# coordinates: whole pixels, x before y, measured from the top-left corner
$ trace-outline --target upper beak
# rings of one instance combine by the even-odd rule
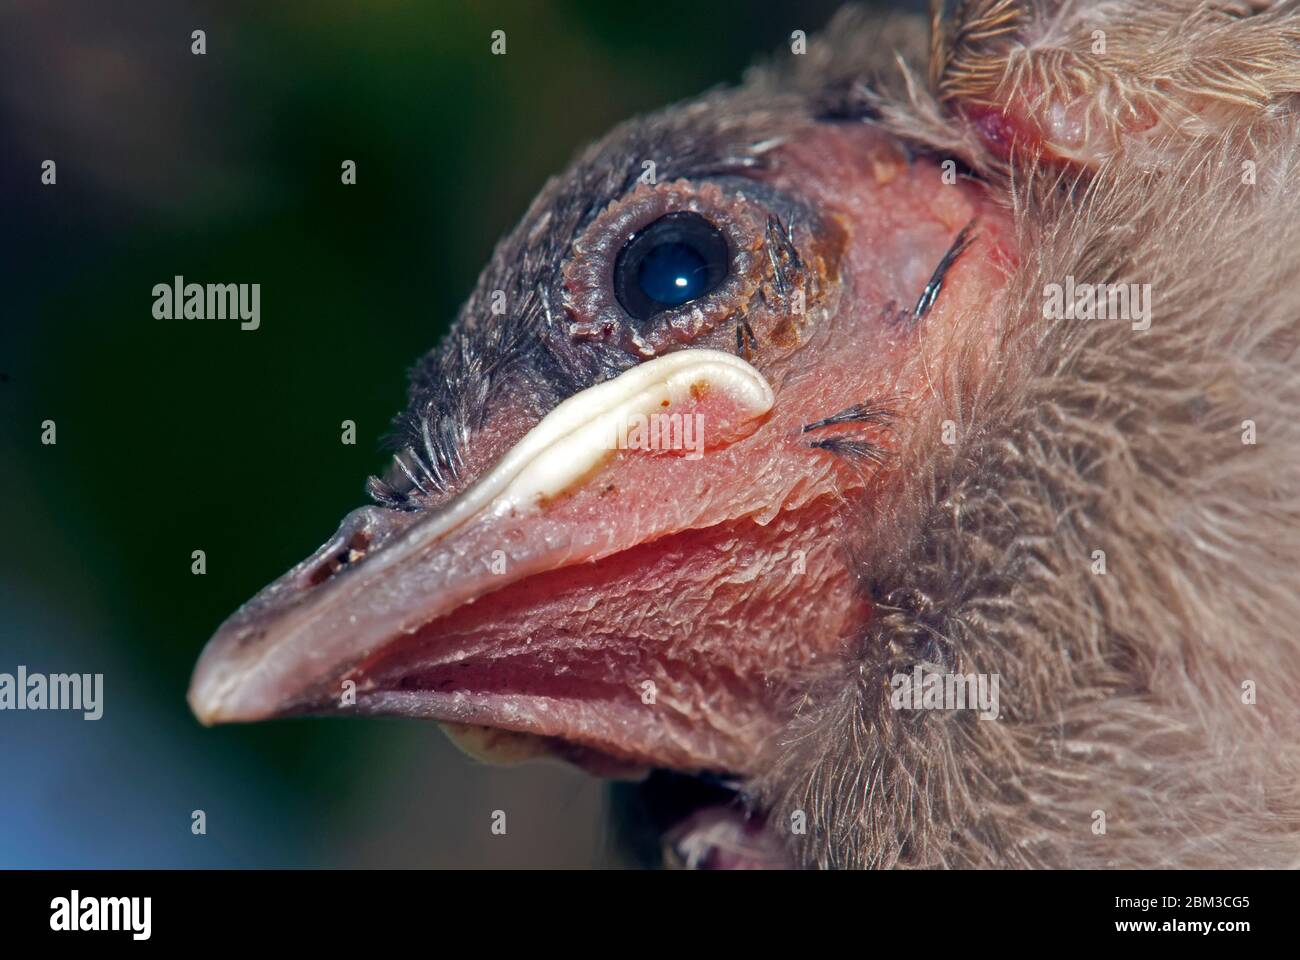
[[[527,696],[529,686],[511,664],[544,627],[538,619],[519,636],[489,619],[475,628],[438,628],[453,613],[531,577],[609,556],[667,533],[716,520],[716,505],[700,501],[666,510],[663,484],[691,473],[698,488],[700,467],[713,457],[717,483],[730,472],[715,457],[742,444],[771,410],[774,394],[760,373],[738,357],[709,350],[684,350],[649,361],[562,402],[460,495],[433,509],[413,514],[370,506],[352,511],[329,541],[233,614],[209,641],[194,671],[188,701],[202,723],[257,720],[281,714],[343,709],[416,714],[450,722],[488,724],[549,736],[572,736],[572,722],[554,696]],[[617,449],[630,421],[661,413],[704,427],[696,460],[688,448],[657,456]]]

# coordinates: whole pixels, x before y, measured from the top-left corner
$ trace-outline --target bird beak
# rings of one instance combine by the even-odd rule
[[[256,720],[302,712],[398,713],[465,725],[486,725],[590,747],[605,755],[640,763],[664,757],[692,766],[731,762],[711,736],[691,743],[663,717],[683,708],[681,691],[652,695],[657,682],[671,688],[639,628],[621,638],[589,608],[609,575],[592,565],[685,530],[717,526],[756,507],[733,495],[736,473],[773,406],[773,391],[760,372],[737,356],[710,350],[684,350],[649,361],[561,402],[462,493],[425,513],[410,513],[370,506],[353,511],[324,546],[262,591],[225,622],[207,645],[194,672],[188,702],[203,724]],[[624,729],[633,721],[660,734],[612,741],[598,729]],[[660,423],[658,450],[645,442]],[[670,605],[674,597],[659,595],[653,602]],[[664,496],[690,489],[694,497]],[[651,591],[651,583],[626,587]],[[645,573],[645,557],[633,564]]]

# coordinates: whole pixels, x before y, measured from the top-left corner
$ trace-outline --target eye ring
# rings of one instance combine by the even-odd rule
[[[645,321],[664,311],[676,308],[706,296],[723,283],[730,272],[731,252],[725,235],[705,217],[691,211],[676,211],[662,216],[634,235],[621,249],[616,257],[613,274],[614,293],[619,303],[634,320]]]
[[[767,215],[765,208],[736,191],[726,191],[716,183],[680,180],[656,185],[639,185],[629,194],[611,203],[573,241],[571,254],[562,267],[558,297],[569,321],[565,328],[569,343],[607,343],[642,360],[695,342],[726,322],[754,296],[762,281],[767,260],[757,255],[763,250]],[[692,213],[724,237],[728,255],[724,276],[708,294],[656,311],[633,307],[648,317],[639,320],[621,300],[630,300],[625,285],[622,298],[616,292],[616,264],[628,244],[665,217],[678,213]]]

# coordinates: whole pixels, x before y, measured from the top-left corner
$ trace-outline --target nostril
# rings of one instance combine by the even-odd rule
[[[340,571],[357,563],[366,556],[371,542],[369,534],[365,531],[357,531],[345,544],[330,553],[312,572],[308,578],[308,586],[317,586],[332,578]]]

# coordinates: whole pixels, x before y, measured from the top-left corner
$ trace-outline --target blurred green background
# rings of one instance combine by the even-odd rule
[[[746,64],[826,22],[837,2],[670,2],[185,4],[158,0],[116,4],[89,1],[0,4],[0,186],[5,304],[0,326],[0,495],[6,549],[0,550],[0,671],[103,672],[106,713],[97,723],[63,713],[0,713],[0,866],[592,866],[627,862],[612,837],[603,784],[561,767],[490,768],[460,756],[433,725],[401,720],[300,720],[205,731],[189,715],[183,695],[201,644],[238,604],[326,539],[343,513],[364,501],[363,479],[386,464],[378,443],[404,399],[406,368],[438,341],[499,236],[513,225],[534,193],[585,143],[622,118],[739,78]],[[242,333],[236,321],[154,320],[151,289],[178,274],[196,282],[261,283],[261,329]],[[506,30],[508,55],[490,56],[489,34]],[[489,833],[492,810],[508,811],[507,836]],[[57,186],[40,185],[41,161],[57,161]],[[356,160],[358,185],[340,185],[340,163]],[[192,550],[207,551],[207,576],[190,574]],[[207,811],[207,836],[190,834],[193,809]],[[191,55],[191,30],[206,30],[207,55]],[[340,421],[358,424],[358,444],[340,444]],[[57,422],[57,445],[40,444],[40,423]]]

